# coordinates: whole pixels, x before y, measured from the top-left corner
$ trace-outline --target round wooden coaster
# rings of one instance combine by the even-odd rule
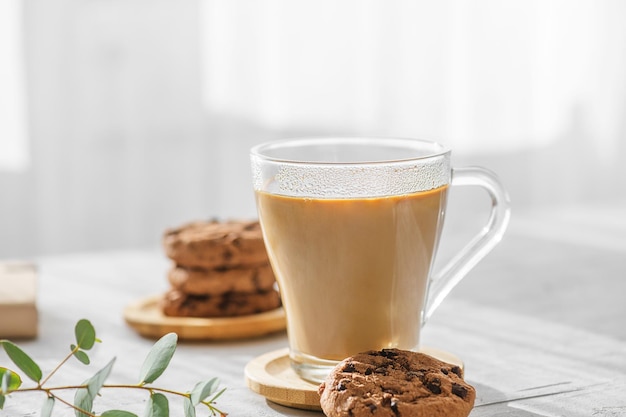
[[[300,378],[291,367],[288,348],[284,348],[261,355],[249,362],[245,368],[245,377],[247,386],[253,391],[265,397],[272,402],[289,407],[308,410],[321,410],[319,402],[318,385],[307,381]],[[463,368],[464,364],[458,357],[450,353],[429,347],[423,347],[419,351],[441,360]]]
[[[141,335],[152,338],[158,338],[168,333],[173,332],[178,334],[180,340],[215,340],[238,339],[256,337],[284,330],[286,326],[285,312],[282,308],[258,314],[234,317],[218,318],[172,317],[163,314],[159,304],[162,295],[156,295],[139,300],[127,306],[124,311],[124,317],[126,322]]]
[[[245,377],[247,385],[251,390],[264,396],[271,401],[288,407],[311,410],[322,410],[319,403],[320,398],[317,392],[318,385],[301,379],[291,367],[288,348],[283,348],[260,356],[249,362],[245,368]]]

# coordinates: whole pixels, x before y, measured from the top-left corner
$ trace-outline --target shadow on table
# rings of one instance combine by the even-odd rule
[[[489,416],[489,417],[498,416],[516,416],[525,417],[536,416],[536,414],[530,413],[509,407],[507,399],[508,397],[505,393],[489,386],[471,382],[472,385],[476,390],[477,395],[474,408],[470,414],[470,417]]]

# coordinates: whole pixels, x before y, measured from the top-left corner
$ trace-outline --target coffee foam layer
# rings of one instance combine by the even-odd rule
[[[257,157],[252,157],[253,184],[255,190],[276,194],[298,197],[323,198],[343,198],[376,197],[407,194],[435,189],[450,183],[450,161],[448,155],[439,155],[435,157],[416,160],[396,161],[392,163],[364,164],[305,164],[275,163],[271,161],[264,161]],[[270,169],[274,172],[263,172]],[[262,179],[267,178],[267,183]]]

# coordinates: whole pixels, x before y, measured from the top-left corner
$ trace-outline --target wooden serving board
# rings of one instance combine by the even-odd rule
[[[159,305],[162,295],[156,295],[141,299],[127,306],[124,311],[124,318],[127,323],[140,334],[146,337],[157,338],[171,332],[177,333],[180,340],[216,340],[239,339],[256,337],[284,330],[286,325],[285,311],[281,308],[258,314],[234,317],[218,318],[174,317],[164,315]]]

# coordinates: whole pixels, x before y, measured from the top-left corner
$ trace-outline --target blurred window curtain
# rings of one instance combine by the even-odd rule
[[[25,172],[5,171],[0,167],[0,259],[43,254],[151,246],[158,245],[163,230],[186,221],[213,216],[214,195],[210,179],[215,177],[212,161],[217,158],[214,142],[206,133],[201,93],[198,20],[198,0],[0,0],[0,166],[20,162],[28,168]],[[20,36],[23,32],[27,89],[22,80]],[[24,89],[28,99],[27,132],[24,127]]]
[[[272,132],[274,137],[329,134],[407,136],[437,140],[453,148],[456,163],[484,165],[499,173],[519,208],[626,200],[624,184],[615,185],[615,179],[626,178],[626,140],[626,52],[626,2],[611,0],[488,0],[477,2],[461,0],[427,1],[397,0],[294,1],[286,0],[204,0],[202,19],[204,35],[204,101],[213,119],[229,119],[257,126],[257,131]],[[223,142],[223,153],[244,156],[250,143],[267,138],[258,134],[244,144],[239,133],[236,141]],[[235,176],[234,168],[226,166],[222,168]]]
[[[25,85],[24,81],[22,37],[22,0],[1,0],[0,5],[0,172],[4,170],[15,171],[22,171],[29,165],[28,145],[26,130]]]
[[[516,151],[545,147],[575,132],[593,134],[592,151],[606,162],[615,164],[618,139],[624,130],[626,46],[626,3],[608,0],[498,1],[469,2],[462,0],[426,1],[328,0],[306,1],[272,0],[260,2],[204,0],[206,104],[213,112],[235,114],[272,128],[300,132],[325,130],[340,133],[409,135],[445,141],[457,151],[478,153]]]

